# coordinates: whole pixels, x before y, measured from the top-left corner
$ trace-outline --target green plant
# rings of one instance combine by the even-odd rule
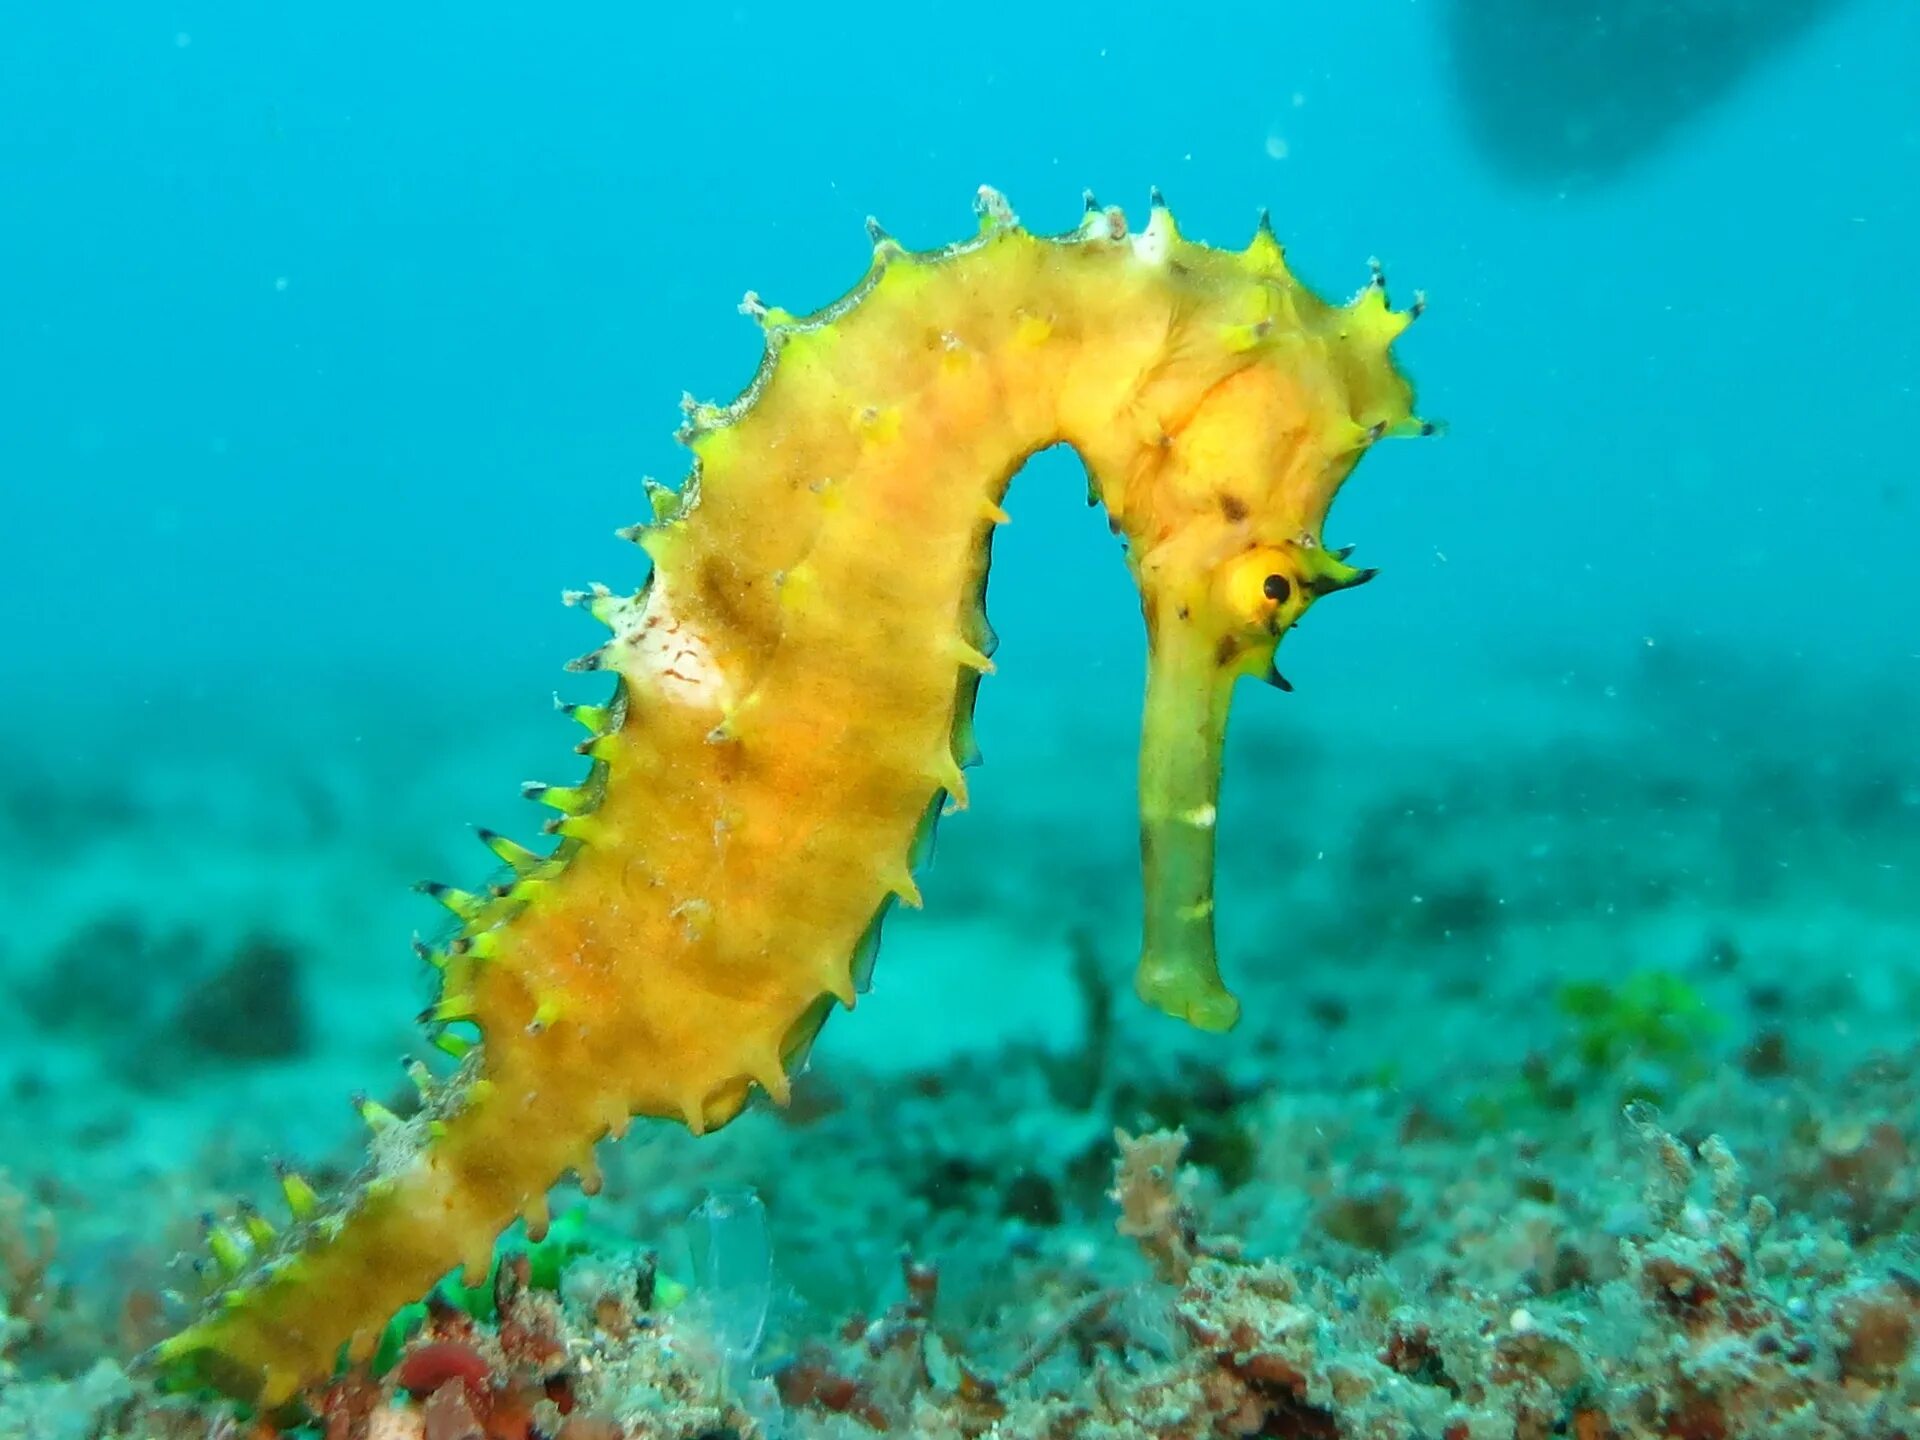
[[[1657,1061],[1679,1072],[1696,1069],[1700,1053],[1722,1026],[1722,1021],[1694,986],[1680,976],[1661,970],[1638,970],[1616,984],[1600,981],[1568,981],[1561,986],[1556,998],[1558,1007],[1572,1022],[1572,1050],[1585,1067],[1609,1071],[1636,1061]]]

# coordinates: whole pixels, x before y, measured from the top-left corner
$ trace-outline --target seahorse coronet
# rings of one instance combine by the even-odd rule
[[[545,853],[484,828],[477,834],[502,867],[482,889],[422,886],[452,917],[447,936],[420,948],[439,984],[422,1021],[455,1067],[443,1078],[410,1061],[419,1108],[405,1116],[366,1100],[370,1159],[352,1183],[325,1202],[294,1171],[281,1172],[290,1220],[279,1228],[247,1209],[207,1232],[218,1274],[201,1315],[150,1356],[171,1385],[209,1385],[271,1410],[365,1355],[389,1316],[455,1269],[483,1273],[496,1237],[516,1216],[544,1225],[547,1190],[568,1171],[597,1188],[593,1146],[640,1116],[679,1120],[698,1134],[729,1122],[756,1089],[783,1103],[826,1017],[867,988],[885,919],[897,902],[916,906],[940,815],[969,802],[965,771],[979,762],[972,705],[997,643],[983,598],[1006,486],[1029,455],[1058,442],[1076,447],[1140,589],[1149,642],[1139,790],[1146,911],[1136,988],[1152,1005],[1207,1029],[1226,1029],[1239,1014],[1213,959],[1213,852],[1228,697],[1242,675],[1283,685],[1272,662],[1280,639],[1318,599],[1373,577],[1319,542],[1328,506],[1354,464],[1382,437],[1427,431],[1388,352],[1412,314],[1391,309],[1379,271],[1349,304],[1328,305],[1293,277],[1266,213],[1241,252],[1188,241],[1157,190],[1140,231],[1088,193],[1081,220],[1059,236],[1033,235],[996,190],[980,188],[977,233],[936,250],[911,251],[871,220],[868,268],[841,299],[803,316],[746,296],[765,345],[751,380],[728,404],[684,400],[679,437],[692,454],[680,487],[643,482],[650,518],[622,531],[652,562],[631,596],[598,584],[566,596],[608,629],[608,640],[566,668],[611,676],[605,699],[557,704],[584,729],[585,775],[525,792],[554,811]]]

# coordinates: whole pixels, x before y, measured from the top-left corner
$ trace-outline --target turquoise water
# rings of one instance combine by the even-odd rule
[[[160,1279],[199,1211],[259,1182],[269,1152],[341,1169],[355,1152],[345,1094],[384,1083],[422,997],[405,938],[435,920],[410,881],[478,877],[472,822],[530,835],[517,781],[572,778],[571,735],[543,709],[562,660],[598,642],[561,590],[638,581],[638,555],[610,534],[643,515],[642,475],[679,480],[678,397],[731,398],[759,358],[742,291],[803,312],[841,295],[866,266],[868,214],[917,249],[969,234],[975,188],[992,183],[1038,231],[1074,226],[1087,186],[1140,223],[1158,185],[1189,236],[1238,248],[1263,205],[1306,281],[1343,297],[1382,259],[1397,301],[1423,289],[1430,309],[1397,350],[1444,438],[1382,447],[1362,464],[1327,529],[1383,578],[1320,611],[1280,658],[1298,693],[1240,698],[1222,823],[1222,953],[1261,1018],[1214,1048],[1132,1011],[1123,980],[1136,938],[1132,769],[1142,647],[1136,599],[1070,454],[1041,455],[1016,483],[989,596],[1002,668],[983,690],[974,813],[947,823],[924,914],[895,924],[870,1009],[831,1025],[814,1068],[908,1108],[932,1093],[900,1077],[1083,1043],[1073,956],[1094,947],[1142,1066],[1198,1055],[1264,1097],[1389,1095],[1481,1114],[1534,1056],[1592,1029],[1576,986],[1642,972],[1685,976],[1681,1048],[1651,1045],[1663,1103],[1763,1154],[1788,1146],[1750,1056],[1779,1039],[1820,1115],[1915,1130],[1904,1097],[1861,1104],[1847,1067],[1873,1054],[1909,1063],[1920,1006],[1919,358],[1909,317],[1920,234],[1920,10],[1896,0],[1611,0],[1574,19],[1545,0],[1367,0],[1338,6],[626,7],[111,5],[11,15],[0,48],[0,744],[0,893],[14,922],[0,965],[17,998],[0,1021],[0,1169],[58,1216],[76,1314]],[[723,1186],[776,1187],[819,1152],[759,1115],[703,1147],[644,1161],[608,1211],[640,1232]],[[875,1296],[900,1242],[968,1249],[980,1232],[880,1202],[857,1281],[789,1278],[822,1311]],[[54,1352],[0,1348],[0,1437],[9,1365],[60,1378],[126,1348],[75,1320]],[[1529,1122],[1576,1157],[1618,1109],[1609,1056],[1570,1079],[1598,1108]],[[1256,1244],[1299,1232],[1277,1170],[1235,1222]],[[1911,1218],[1851,1232],[1868,1271]],[[214,982],[260,936],[292,956]],[[807,1205],[769,1206],[792,1253]]]
[[[967,231],[974,187],[992,182],[1039,228],[1071,225],[1083,186],[1137,212],[1158,183],[1191,234],[1238,245],[1265,204],[1307,278],[1335,294],[1361,283],[1369,254],[1435,306],[1405,355],[1450,443],[1377,461],[1343,503],[1340,529],[1395,569],[1396,599],[1347,624],[1342,651],[1387,672],[1405,655],[1542,645],[1617,664],[1645,631],[1699,630],[1775,656],[1911,664],[1894,618],[1915,608],[1908,570],[1914,358],[1897,297],[1915,237],[1915,18],[1903,5],[1854,0],[1749,60],[1734,83],[1608,184],[1579,188],[1508,171],[1475,137],[1447,5],[1358,4],[1308,23],[1280,9],[993,8],[934,21],[744,5],[646,18],[611,6],[569,17],[470,7],[108,8],[15,17],[0,88],[10,220],[0,235],[8,302],[0,446],[16,499],[4,557],[11,667],[53,684],[137,606],[143,638],[114,647],[113,673],[128,685],[203,674],[284,679],[381,661],[417,673],[433,635],[483,633],[488,662],[537,680],[578,633],[548,602],[558,588],[627,563],[603,537],[635,514],[637,475],[682,473],[670,436],[681,391],[725,396],[750,374],[758,339],[731,311],[745,288],[801,309],[840,293],[863,264],[869,212],[911,244],[934,245]],[[999,578],[1007,629],[1064,577],[1025,570]],[[1074,556],[1111,571],[1097,545]]]

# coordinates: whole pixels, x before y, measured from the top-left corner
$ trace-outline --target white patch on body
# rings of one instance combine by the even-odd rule
[[[658,574],[643,595],[629,598],[613,606],[605,618],[615,634],[620,670],[629,680],[677,702],[706,709],[720,710],[729,700],[730,686],[705,636],[676,614],[662,579]]]

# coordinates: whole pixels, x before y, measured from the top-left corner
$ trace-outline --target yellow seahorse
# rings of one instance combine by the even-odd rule
[[[200,1318],[156,1350],[163,1373],[272,1408],[371,1348],[385,1320],[457,1265],[483,1272],[498,1233],[519,1214],[541,1230],[547,1190],[570,1168],[594,1188],[593,1146],[637,1116],[675,1118],[701,1133],[736,1116],[755,1087],[784,1102],[791,1069],[835,1003],[853,1007],[892,901],[919,905],[914,856],[943,808],[964,806],[975,690],[994,646],[982,605],[992,537],[1009,481],[1031,454],[1062,441],[1076,448],[1139,582],[1150,648],[1139,783],[1146,908],[1137,990],[1151,1005],[1215,1031],[1238,1016],[1214,963],[1212,886],[1216,801],[1230,690],[1242,675],[1273,681],[1276,643],[1317,598],[1372,577],[1319,543],[1330,500],[1359,457],[1381,436],[1425,431],[1388,349],[1418,310],[1392,311],[1379,275],[1348,305],[1329,306],[1291,276],[1266,218],[1244,252],[1186,241],[1156,191],[1144,230],[1088,199],[1083,224],[1056,238],[1026,232],[997,192],[981,190],[977,237],[935,252],[908,252],[874,224],[871,268],[843,300],[803,319],[747,298],[767,341],[757,377],[731,406],[686,405],[692,472],[679,492],[655,486],[653,523],[627,531],[652,561],[639,593],[577,595],[613,637],[571,668],[615,676],[611,700],[572,709],[587,731],[585,780],[526,792],[558,812],[545,856],[483,831],[508,871],[478,894],[430,886],[460,926],[429,959],[443,977],[426,1022],[459,1067],[443,1081],[416,1067],[424,1103],[409,1121],[363,1103],[374,1136],[369,1164],[340,1200],[324,1206],[297,1176],[284,1177],[293,1221],[278,1233],[254,1210],[210,1232],[222,1282]]]

